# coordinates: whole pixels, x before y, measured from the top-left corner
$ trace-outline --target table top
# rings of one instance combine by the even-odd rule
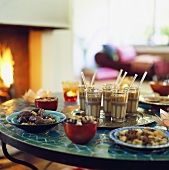
[[[2,104],[0,109],[0,137],[2,141],[18,149],[48,160],[62,163],[77,166],[91,168],[107,169],[113,166],[117,166],[123,168],[127,165],[129,167],[138,167],[138,162],[144,161],[146,166],[150,165],[153,161],[153,166],[157,162],[160,167],[164,165],[169,161],[169,149],[148,151],[144,150],[133,150],[122,147],[114,143],[110,140],[109,135],[111,129],[103,128],[98,128],[97,133],[93,139],[86,145],[82,145],[74,144],[66,137],[62,123],[56,127],[50,130],[43,133],[38,133],[36,134],[27,132],[7,123],[6,116],[14,112],[25,110],[29,110],[35,107],[26,102],[22,99],[19,98],[10,100]],[[59,104],[58,111],[62,111],[66,107],[76,106],[78,104],[76,102],[72,103],[68,103],[64,102],[62,95],[58,94],[57,93],[57,97],[59,97]],[[145,109],[150,109],[149,105],[141,104],[140,103],[139,107],[145,107]],[[147,125],[152,127],[157,126],[155,122]],[[154,111],[158,115],[158,110]],[[123,160],[123,163],[118,163]],[[159,164],[160,162],[163,164]]]

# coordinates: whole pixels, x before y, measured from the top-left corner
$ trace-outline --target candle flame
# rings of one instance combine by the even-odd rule
[[[68,91],[70,92],[67,92],[67,96],[70,97],[78,96],[77,95],[77,93],[72,91]]]

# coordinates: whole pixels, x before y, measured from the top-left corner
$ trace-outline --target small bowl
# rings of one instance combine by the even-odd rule
[[[97,129],[97,122],[89,124],[77,125],[69,123],[68,123],[64,121],[64,129],[66,134],[70,141],[71,140],[73,143],[78,144],[86,144],[95,136]]]
[[[41,108],[45,110],[51,110],[56,111],[58,106],[58,98],[54,97],[46,97],[42,98],[36,98],[35,101],[35,105],[37,108]]]
[[[153,91],[160,94],[162,96],[168,96],[169,94],[169,84],[165,84],[162,82],[161,81],[157,82],[152,81],[150,82],[149,83]]]

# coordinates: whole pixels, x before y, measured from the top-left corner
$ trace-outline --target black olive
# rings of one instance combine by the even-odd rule
[[[33,114],[29,111],[24,111],[20,112],[17,116],[17,118],[22,117],[29,117]]]
[[[36,118],[35,124],[38,124],[36,125],[40,124],[44,124],[44,119],[42,117],[38,116]]]
[[[29,117],[29,121],[33,123],[37,120],[37,117],[32,115],[32,116]]]
[[[17,120],[17,121],[19,124],[26,123],[28,122],[26,118],[24,117],[19,117]]]

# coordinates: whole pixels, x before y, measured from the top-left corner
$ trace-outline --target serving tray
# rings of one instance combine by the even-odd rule
[[[138,108],[137,113],[136,113],[133,115],[127,114],[125,122],[112,122],[110,118],[106,118],[105,115],[105,114],[101,108],[100,114],[100,118],[98,120],[98,128],[112,128],[112,129],[116,128],[132,126],[137,126],[146,125],[154,122],[153,118],[152,117],[154,114],[151,112],[145,112],[144,109],[140,108]],[[85,114],[84,112],[79,110],[79,106],[69,106],[65,108],[61,111],[61,112],[65,114],[68,118],[70,115],[79,114]]]

